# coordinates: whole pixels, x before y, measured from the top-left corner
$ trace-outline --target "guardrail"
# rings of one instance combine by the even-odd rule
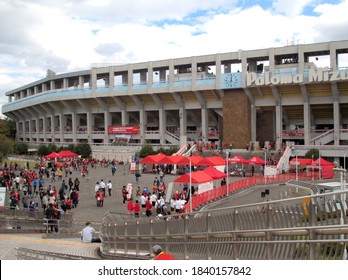
[[[120,222],[111,212],[104,216],[101,231],[102,242],[101,247],[101,252],[109,255],[120,254],[140,256],[150,252],[153,245],[160,244],[166,252],[173,254],[177,259],[279,259],[287,260],[320,259],[347,259],[346,245],[348,241],[348,228],[346,210],[347,200],[343,201],[332,198],[332,194],[320,194],[245,205],[217,209],[213,210],[175,215],[162,219],[155,218],[147,219],[136,219]],[[348,191],[335,192],[336,196]],[[309,200],[308,204],[303,202]]]
[[[16,255],[18,260],[97,260],[98,258],[87,257],[85,256],[80,256],[68,254],[57,253],[31,249],[21,247],[17,248],[16,247],[17,252]]]

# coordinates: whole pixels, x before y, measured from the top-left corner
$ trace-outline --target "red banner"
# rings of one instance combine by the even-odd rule
[[[139,134],[140,128],[140,126],[108,126],[108,134]]]

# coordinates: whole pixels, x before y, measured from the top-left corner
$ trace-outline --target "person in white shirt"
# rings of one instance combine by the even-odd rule
[[[93,237],[93,235],[96,231],[95,230],[92,226],[90,222],[86,222],[86,226],[81,232],[81,238],[84,243],[101,243],[101,239],[98,237]]]
[[[99,191],[100,187],[100,186],[99,182],[96,182],[95,188],[95,192]]]
[[[112,184],[110,180],[109,181],[107,184],[107,185],[109,196],[111,196],[112,186]]]
[[[103,179],[101,179],[100,184],[100,189],[101,187],[104,191],[105,193],[106,186],[105,181],[104,183]]]

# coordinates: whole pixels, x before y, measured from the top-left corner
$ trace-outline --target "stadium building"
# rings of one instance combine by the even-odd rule
[[[91,69],[74,72],[57,74],[49,69],[45,78],[6,92],[8,103],[3,106],[2,113],[16,122],[18,140],[33,145],[52,143],[59,145],[67,145],[75,143],[89,143],[93,146],[110,146],[117,141],[124,141],[139,146],[145,143],[163,146],[170,145],[181,146],[189,141],[208,143],[214,143],[219,146],[232,144],[234,148],[245,148],[247,143],[257,148],[271,142],[278,149],[285,141],[303,145],[343,145],[348,143],[348,68],[341,64],[348,59],[348,40],[301,45],[292,45],[281,47],[223,53],[120,65],[92,65]],[[318,67],[317,63],[328,62],[324,67]]]

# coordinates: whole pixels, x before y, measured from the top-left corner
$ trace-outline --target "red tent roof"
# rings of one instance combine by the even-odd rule
[[[174,182],[181,183],[186,183],[199,184],[214,181],[214,179],[206,173],[203,171],[199,171],[191,173],[191,181],[190,178],[190,173],[187,173],[181,176],[174,180]]]
[[[255,156],[249,159],[250,163],[254,164],[258,164],[263,165],[265,164],[265,161],[259,157],[257,156]]]
[[[313,162],[313,165],[318,166],[334,166],[334,163],[328,161],[322,158],[320,158],[318,159]]]
[[[209,157],[205,158],[212,164],[208,164],[210,165],[217,166],[226,165],[226,160],[222,158],[219,156],[211,156],[213,157]]]
[[[156,155],[149,155],[144,158],[141,161],[140,159],[140,163],[145,164],[156,164],[161,163],[159,162],[168,156],[164,155],[166,154],[160,153]]]
[[[298,163],[300,165],[308,165],[312,164],[312,159],[304,158],[293,158],[290,160],[290,164],[296,164]]]
[[[77,154],[72,152],[73,151],[67,150],[63,150],[58,153],[59,154],[61,158],[71,157],[75,157],[79,156]]]
[[[249,160],[242,157],[238,155],[237,155],[232,158],[228,159],[228,162],[231,163],[249,164],[250,162]]]
[[[59,154],[55,152],[51,152],[51,153],[45,156],[42,157],[46,158],[50,158],[48,159],[56,158],[60,158],[61,157],[60,154]]]
[[[225,178],[228,176],[223,172],[222,172],[211,166],[208,167],[204,170],[203,171],[213,178],[214,180],[223,179],[221,178]]]

